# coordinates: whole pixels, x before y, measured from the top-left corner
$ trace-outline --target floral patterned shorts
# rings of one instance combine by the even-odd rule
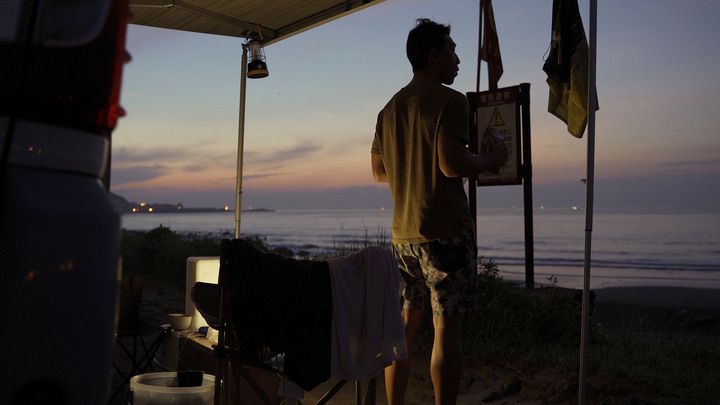
[[[434,316],[445,316],[461,314],[476,307],[478,274],[477,265],[477,251],[473,229],[466,229],[458,236],[434,241],[414,244],[393,244],[393,252],[398,261],[406,286],[403,292],[403,307],[407,309],[422,309],[426,306],[429,296]]]

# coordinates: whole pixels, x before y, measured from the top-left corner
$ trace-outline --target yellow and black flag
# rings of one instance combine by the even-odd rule
[[[548,74],[547,81],[549,89],[548,111],[566,123],[568,131],[577,138],[582,138],[587,124],[589,82],[588,77],[588,44],[578,6],[577,0],[553,0],[551,45],[549,55],[542,68]]]

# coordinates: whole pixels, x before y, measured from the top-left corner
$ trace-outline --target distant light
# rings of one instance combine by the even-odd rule
[[[153,208],[151,206],[148,210],[148,212],[153,212]]]
[[[225,206],[224,209],[225,211],[229,211],[229,207],[227,206]]]
[[[25,275],[23,278],[23,281],[26,282],[31,282],[38,276],[39,272],[36,270],[29,270]]]
[[[381,206],[381,211],[384,211],[385,209],[384,205],[382,208]]]
[[[142,207],[145,207],[146,205],[146,203],[142,202],[144,203],[140,203],[141,208]]]
[[[68,261],[64,263],[59,264],[58,270],[63,271],[72,271],[74,268],[74,262],[72,261]]]

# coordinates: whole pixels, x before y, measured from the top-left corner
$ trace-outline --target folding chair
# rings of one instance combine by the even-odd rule
[[[130,379],[134,376],[149,371],[155,371],[152,364],[155,355],[160,347],[165,336],[170,332],[170,328],[149,325],[139,317],[139,311],[140,303],[142,298],[143,276],[129,276],[121,280],[121,284],[118,311],[118,322],[115,337],[115,344],[124,355],[124,358],[113,360],[113,366],[122,380],[110,397],[108,404],[112,402],[119,392],[127,388]],[[146,338],[151,338],[148,345]]]
[[[248,344],[248,337],[235,321],[233,305],[237,300],[233,298],[233,277],[242,276],[236,273],[241,266],[237,262],[242,252],[238,253],[237,244],[245,244],[249,242],[238,240],[223,240],[221,245],[220,268],[217,286],[205,283],[196,283],[193,289],[193,299],[198,309],[212,327],[218,330],[218,344],[213,346],[216,358],[215,393],[215,405],[228,404],[231,395],[227,390],[229,378],[233,378],[238,389],[242,380],[246,381],[250,387],[266,405],[276,405],[248,371],[248,366],[267,369],[271,367],[260,361],[256,354],[257,347]],[[375,376],[368,381],[364,401],[365,405],[375,405],[377,381]],[[317,405],[326,404],[347,384],[347,380],[340,380],[318,401]],[[363,396],[361,382],[356,381],[356,405],[363,405]],[[330,317],[332,309],[332,299],[328,296],[329,300],[327,310]],[[329,345],[327,345],[328,373],[324,381],[329,378]],[[295,260],[276,256],[279,261]],[[215,291],[215,302],[208,291]],[[294,400],[288,399],[282,403],[292,404]],[[329,273],[325,273],[328,278],[327,282],[329,287]],[[306,264],[310,261],[297,261]],[[235,395],[240,396],[239,392]]]

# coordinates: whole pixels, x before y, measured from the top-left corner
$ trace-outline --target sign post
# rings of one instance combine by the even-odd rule
[[[530,289],[534,288],[533,212],[532,203],[532,176],[530,130],[529,83],[523,83],[518,86],[509,87],[467,94],[471,110],[470,147],[473,152],[482,154],[483,137],[488,136],[492,132],[500,134],[507,145],[509,153],[507,162],[497,173],[485,172],[473,179],[477,186],[510,185],[523,185],[525,240],[525,277],[526,287]],[[470,207],[476,207],[476,192],[469,192]]]

